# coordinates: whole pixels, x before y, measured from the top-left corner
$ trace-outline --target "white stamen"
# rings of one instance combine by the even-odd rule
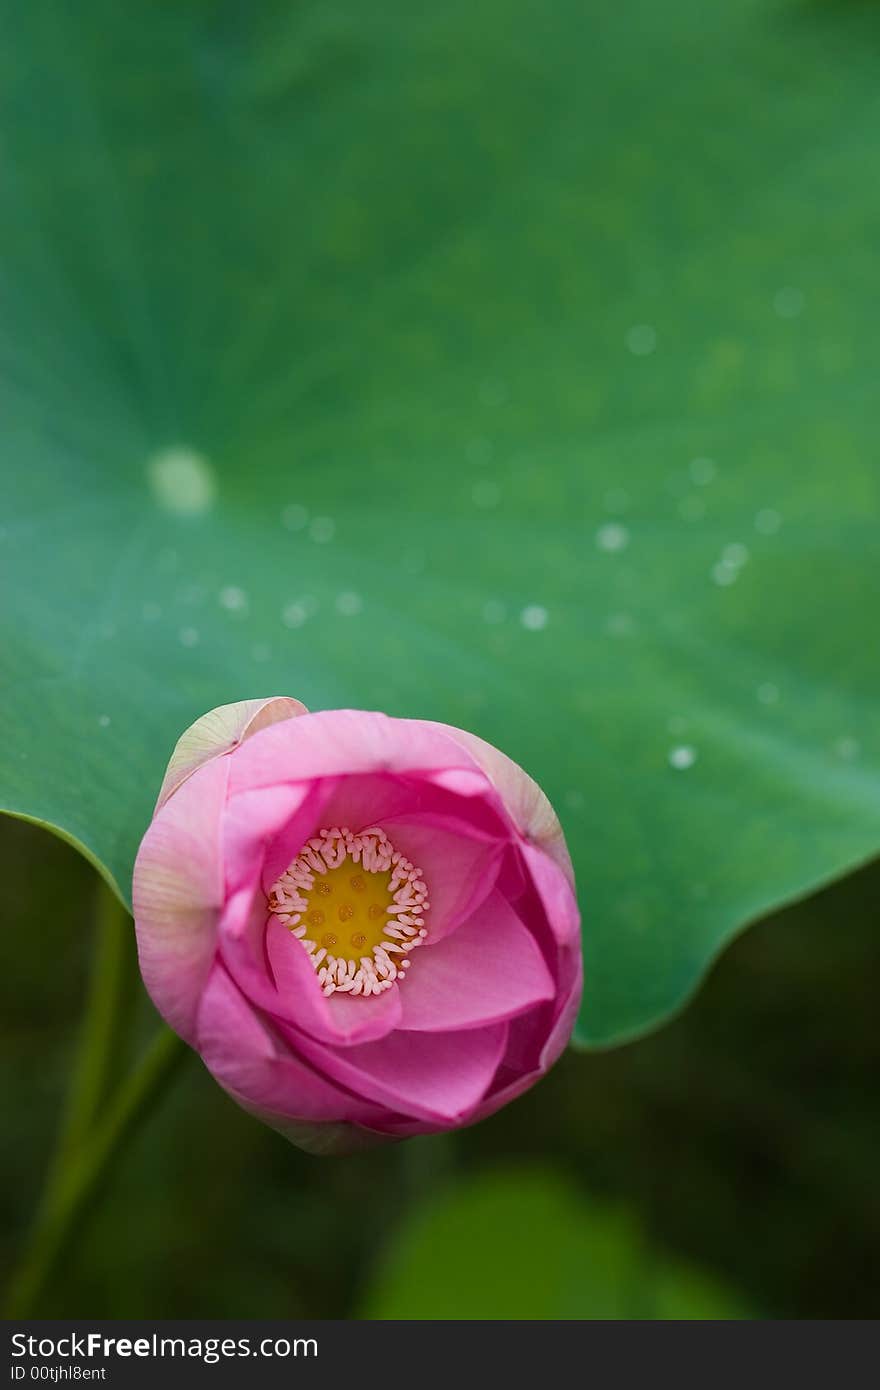
[[[354,835],[348,827],[335,826],[323,829],[304,844],[297,857],[279,877],[268,895],[268,909],[301,943],[311,959],[319,986],[326,997],[338,992],[364,997],[377,996],[403,978],[411,962],[406,956],[427,937],[423,915],[429,906],[427,889],[419,869],[394,848],[380,827],[372,825]],[[304,921],[302,916],[326,899],[332,891],[330,884],[320,885],[319,877],[343,866],[347,859],[367,874],[390,872],[381,941],[358,959],[335,956],[307,934],[309,920],[316,936],[320,938],[322,917],[313,911]],[[324,940],[329,944],[336,941],[336,926]],[[318,883],[320,890],[310,902],[309,896]]]

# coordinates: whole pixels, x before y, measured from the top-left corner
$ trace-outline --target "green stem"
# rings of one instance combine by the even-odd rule
[[[164,1028],[111,1101],[107,1099],[111,1078],[119,1060],[122,1016],[125,1010],[128,956],[132,938],[130,918],[114,893],[99,880],[96,913],[96,940],[82,1027],[61,1129],[28,1247],[9,1295],[9,1316],[24,1316],[35,1308],[59,1258],[101,1180],[137,1122],[145,1113],[184,1050],[175,1035]]]
[[[184,1044],[169,1030],[163,1028],[131,1074],[122,1085],[90,1140],[68,1157],[64,1167],[55,1164],[25,1258],[12,1286],[6,1312],[8,1318],[22,1318],[31,1314],[50,1277],[58,1259],[100,1182],[138,1122],[142,1120],[185,1053]]]
[[[47,1184],[53,1187],[57,1170],[63,1169],[90,1131],[108,1090],[111,1071],[118,1050],[121,1018],[125,987],[125,966],[132,933],[130,919],[115,893],[99,878],[97,885],[95,946],[82,1027],[61,1130]]]

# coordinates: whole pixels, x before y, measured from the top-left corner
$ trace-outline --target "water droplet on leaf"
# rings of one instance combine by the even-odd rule
[[[521,612],[520,619],[522,626],[528,630],[537,631],[546,627],[549,617],[547,609],[540,605],[534,604],[525,607]]]
[[[692,767],[697,759],[697,752],[691,745],[679,745],[669,750],[668,759],[671,768],[678,770],[686,770]]]
[[[626,527],[618,523],[606,523],[597,530],[596,537],[596,543],[599,549],[607,553],[614,553],[624,550],[629,543],[630,533]]]
[[[203,455],[189,448],[175,447],[156,453],[148,462],[147,473],[156,500],[168,511],[181,516],[195,516],[205,513],[213,505],[216,494],[216,483],[213,469]]]

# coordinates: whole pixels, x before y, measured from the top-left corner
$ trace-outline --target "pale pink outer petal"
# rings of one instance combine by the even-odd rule
[[[500,1023],[477,1029],[443,1033],[392,1033],[380,1041],[339,1050],[327,1048],[302,1035],[290,1036],[295,1050],[335,1083],[397,1113],[444,1127],[462,1123],[486,1095],[505,1050],[508,1024]]]
[[[282,1114],[248,1103],[236,1096],[232,1097],[240,1107],[254,1118],[271,1128],[293,1145],[314,1156],[347,1156],[398,1141],[397,1133],[368,1129],[355,1124],[289,1120]]]
[[[475,734],[438,723],[437,728],[448,731],[477,761],[498,791],[508,811],[524,838],[549,855],[563,871],[573,887],[574,873],[561,825],[546,795],[535,781],[517,764],[505,754]]]
[[[141,973],[148,991],[162,1017],[186,1040],[192,1044],[201,991],[206,983],[216,949],[217,927],[225,896],[220,842],[228,779],[229,759],[216,759],[194,772],[157,814],[142,841],[135,864],[133,880],[133,908]]]
[[[196,1047],[212,1074],[231,1095],[247,1104],[267,1109],[289,1120],[378,1124],[383,1119],[383,1109],[344,1092],[296,1058],[281,1040],[274,1037],[220,965],[214,967],[203,992],[197,1023]]]
[[[465,923],[438,945],[414,952],[406,980],[399,990],[402,1009],[400,1029],[420,1032],[465,1029],[505,1021],[555,997],[555,983],[533,937],[510,906],[498,893],[494,893]]]
[[[199,767],[217,756],[227,753],[258,731],[275,723],[307,713],[306,707],[291,697],[267,697],[246,700],[217,707],[197,719],[179,738],[166,770],[156,807],[156,812],[179,786]]]

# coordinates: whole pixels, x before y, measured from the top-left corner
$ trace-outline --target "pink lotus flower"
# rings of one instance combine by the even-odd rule
[[[162,1017],[198,1052],[217,1081],[245,1108],[311,1152],[337,1152],[370,1142],[444,1130],[484,1118],[532,1085],[560,1055],[571,1033],[582,987],[579,923],[571,866],[559,823],[539,787],[507,757],[475,736],[441,724],[349,710],[309,713],[295,699],[275,698],[219,707],[199,720],[179,739],[135,865],[133,902],[142,977]]]

